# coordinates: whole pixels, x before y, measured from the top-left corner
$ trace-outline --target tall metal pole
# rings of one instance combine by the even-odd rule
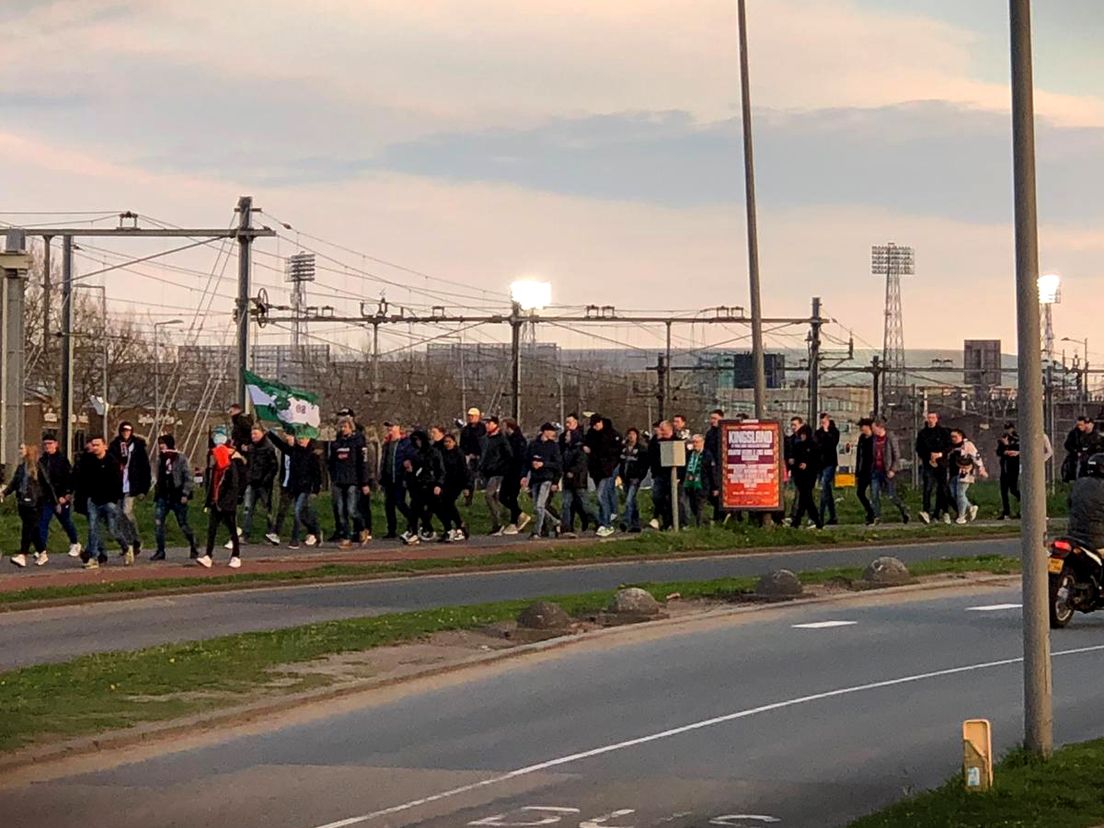
[[[43,262],[43,274],[42,343],[42,360],[45,365],[49,366],[50,320],[50,306],[52,273],[51,272],[52,236],[43,236],[44,247]]]
[[[512,331],[511,346],[512,365],[511,369],[512,381],[512,399],[513,419],[520,424],[521,420],[521,358],[520,349],[523,320],[520,305],[515,301],[512,306],[510,321]]]
[[[808,421],[811,425],[816,423],[819,411],[820,348],[821,342],[821,297],[814,297],[812,301],[812,311],[809,350],[809,376],[808,380],[809,394]]]
[[[62,247],[62,295],[60,353],[61,369],[60,418],[62,448],[69,460],[73,458],[72,431],[73,389],[73,341],[72,334],[73,312],[73,237],[67,234],[63,236]]]
[[[665,363],[666,369],[662,376],[663,407],[665,412],[671,410],[671,390],[672,360],[672,322],[666,321],[666,336]]]
[[[1011,41],[1011,73],[1015,214],[1016,280],[1017,292],[1019,429],[1022,441],[1021,494],[1022,521],[1021,542],[1023,597],[1025,749],[1046,758],[1053,751],[1050,647],[1048,632],[1048,576],[1045,550],[1046,504],[1043,458],[1043,410],[1039,320],[1038,253],[1030,0],[1009,0]]]
[[[238,365],[236,374],[235,401],[244,407],[247,405],[244,372],[249,368],[249,343],[250,323],[249,312],[250,294],[251,248],[253,236],[240,233],[238,237],[239,251],[239,271],[237,309],[238,315]],[[238,227],[239,231],[252,229],[252,196],[241,196],[238,203]]]
[[[872,356],[872,364],[871,371],[872,375],[873,399],[873,414],[876,418],[881,416],[880,397],[880,388],[882,372],[882,367],[881,358],[877,355]]]
[[[106,334],[107,319],[106,286],[99,286],[101,293],[101,305],[102,323],[104,327],[104,332],[102,344],[102,388],[103,410],[103,426],[104,436],[107,437],[109,433],[109,390],[108,367],[108,338]]]
[[[153,326],[154,366],[154,384],[153,427],[150,435],[153,443],[153,451],[157,446],[156,440],[160,433],[161,402],[160,397],[160,374],[161,370],[159,344],[159,324],[155,322]]]
[[[378,403],[380,398],[380,376],[379,353],[379,321],[372,322],[373,329],[371,365],[373,392],[373,403]]]
[[[755,190],[753,142],[746,15],[746,0],[738,0],[738,18],[741,83],[747,234],[748,242],[748,259],[752,344],[752,360],[755,414],[758,420],[766,417],[766,383],[757,232],[757,216]]]

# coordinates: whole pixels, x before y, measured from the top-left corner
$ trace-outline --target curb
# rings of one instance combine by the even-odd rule
[[[5,787],[4,778],[13,771],[136,746],[156,744],[180,736],[193,736],[228,724],[245,725],[292,709],[373,693],[381,689],[521,659],[611,637],[644,631],[663,631],[706,621],[781,609],[785,607],[834,603],[871,597],[1004,585],[1019,576],[979,575],[957,578],[953,581],[935,581],[845,593],[800,598],[767,604],[749,604],[720,607],[684,617],[660,619],[642,624],[609,627],[580,634],[569,633],[552,639],[465,658],[449,664],[426,668],[403,676],[357,681],[199,714],[27,748],[0,755],[0,788]]]
[[[164,597],[296,587],[411,579],[427,577],[448,577],[501,572],[516,572],[558,568],[579,568],[625,564],[739,558],[767,557],[780,554],[813,554],[824,551],[843,552],[861,551],[876,546],[887,548],[934,545],[952,542],[971,544],[1018,538],[1020,532],[1007,532],[960,538],[953,537],[907,538],[838,545],[829,544],[804,546],[752,547],[741,550],[691,550],[649,554],[600,557],[578,560],[553,559],[520,563],[492,563],[493,555],[487,555],[487,565],[446,567],[416,571],[394,571],[326,577],[207,584],[204,578],[195,578],[195,585],[144,590],[125,591],[5,603],[0,600],[0,613]],[[317,563],[323,565],[340,563],[340,559],[328,559]],[[26,589],[36,589],[32,583]]]

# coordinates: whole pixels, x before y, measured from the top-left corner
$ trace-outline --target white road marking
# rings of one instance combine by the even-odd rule
[[[970,607],[966,608],[966,611],[981,612],[991,612],[1023,608],[1021,603],[1004,603],[1002,604],[998,604]]]
[[[781,820],[772,816],[764,815],[728,815],[720,816],[710,820],[710,825],[725,826],[735,826],[735,828],[740,828],[741,823],[751,822],[768,823],[768,824],[779,823]]]
[[[628,740],[568,755],[520,768],[492,777],[425,797],[365,814],[327,823],[314,828],[344,828],[410,810],[425,805],[587,759],[770,712],[832,698],[923,681],[1022,663],[1023,657],[1011,658],[962,666],[852,686],[794,698],[746,709]],[[1104,651],[1104,644],[1051,653],[1053,658]]]
[[[854,621],[825,621],[791,625],[793,628],[802,629],[827,629],[855,625],[858,623]]]

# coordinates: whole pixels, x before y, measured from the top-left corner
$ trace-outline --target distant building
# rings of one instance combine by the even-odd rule
[[[988,397],[991,389],[1002,385],[1002,375],[1001,340],[965,340],[963,365],[964,369],[964,384],[972,389],[975,399],[983,399]]]

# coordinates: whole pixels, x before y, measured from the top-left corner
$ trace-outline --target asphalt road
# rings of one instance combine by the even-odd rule
[[[0,790],[0,810],[7,824],[24,828],[70,828],[232,825],[239,828],[345,828],[349,826],[498,826],[551,825],[588,828],[730,825],[823,828],[840,824],[953,774],[960,761],[960,725],[964,718],[982,716],[992,720],[998,752],[1014,744],[1021,732],[1020,614],[1016,589],[991,589],[893,597],[871,594],[834,604],[787,606],[671,630],[629,631],[615,641],[591,641],[545,655],[326,709],[319,717],[275,722],[258,733],[212,736],[207,743],[120,765],[98,756],[98,770]],[[1056,735],[1061,742],[1103,736],[1104,619],[1079,617],[1073,627],[1054,635]]]
[[[1017,539],[994,540],[839,550],[792,551],[767,554],[637,563],[597,564],[559,568],[410,578],[382,581],[302,586],[149,598],[0,613],[0,669],[59,661],[94,652],[137,649],[164,643],[189,641],[242,632],[283,628],[320,621],[447,606],[612,589],[624,584],[758,575],[775,568],[802,570],[865,565],[881,554],[892,554],[907,562],[950,556],[993,554],[1018,555]]]

